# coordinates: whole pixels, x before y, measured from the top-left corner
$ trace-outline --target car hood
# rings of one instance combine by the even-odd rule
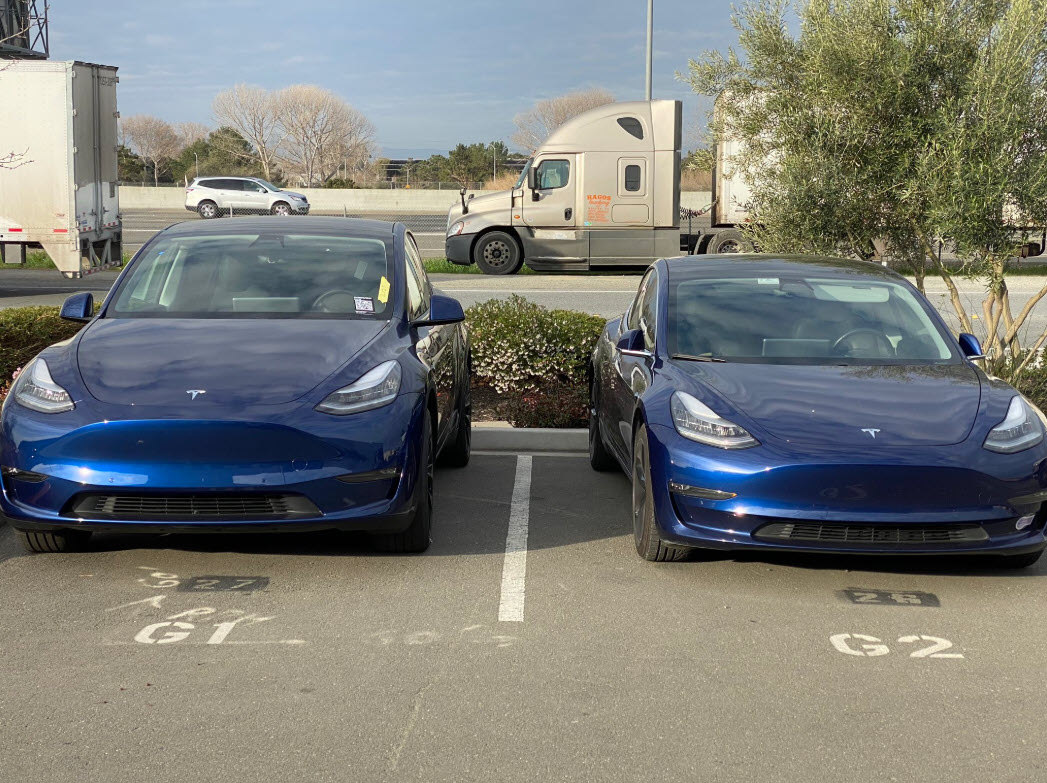
[[[956,444],[966,439],[976,421],[981,397],[981,386],[977,372],[965,364],[912,366],[811,366],[732,363],[696,363],[680,361],[676,364],[697,380],[719,393],[727,402],[765,432],[794,444],[831,445],[845,447],[881,445],[923,446]]]
[[[117,319],[97,319],[82,335],[77,350],[77,363],[84,382],[92,397],[107,403],[129,405],[183,405],[191,401],[190,390],[204,390],[195,399],[202,403],[230,405],[287,403],[304,395],[337,370],[381,332],[388,322],[322,319]]]
[[[307,197],[303,194],[295,192],[289,191],[280,191],[281,194],[286,195],[297,197],[307,201]]]

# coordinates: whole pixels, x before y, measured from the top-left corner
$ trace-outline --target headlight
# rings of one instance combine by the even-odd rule
[[[760,443],[743,428],[718,416],[714,412],[691,395],[679,391],[674,393],[671,399],[671,409],[676,429],[683,437],[708,445],[726,449],[741,449],[755,446]]]
[[[37,358],[19,375],[11,392],[17,402],[30,409],[45,413],[56,413],[72,410],[74,405],[69,393],[53,381],[46,363],[43,359]]]
[[[465,225],[463,221],[458,221],[451,225],[447,232],[447,236],[455,236],[460,235],[463,231]]]
[[[391,360],[372,369],[352,384],[335,391],[316,406],[315,410],[334,415],[344,415],[374,409],[390,403],[395,399],[399,391],[402,373],[397,361]]]
[[[1015,396],[1011,401],[1007,414],[1004,420],[989,432],[983,445],[988,450],[1001,453],[1013,453],[1027,449],[1043,441],[1043,429],[1033,408],[1020,396]]]

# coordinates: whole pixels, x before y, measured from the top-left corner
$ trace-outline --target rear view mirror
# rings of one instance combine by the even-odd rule
[[[94,305],[93,294],[88,292],[74,294],[67,298],[63,304],[60,313],[60,318],[70,321],[85,323],[91,321],[94,315]]]
[[[640,329],[634,329],[623,332],[619,338],[616,347],[620,354],[631,356],[649,357],[652,354],[647,350],[643,333]]]
[[[957,337],[962,351],[966,358],[973,360],[985,359],[979,340],[974,335],[966,333],[962,333]]]
[[[538,200],[539,196],[537,187],[538,183],[537,182],[536,169],[533,165],[527,169],[527,185],[532,194],[532,200]]]
[[[460,302],[456,299],[444,295],[432,294],[430,301],[430,309],[427,317],[412,322],[412,326],[430,326],[457,323],[465,321],[465,315]]]

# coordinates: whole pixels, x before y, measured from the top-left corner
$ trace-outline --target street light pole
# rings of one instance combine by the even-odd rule
[[[194,154],[194,158],[196,162],[195,164],[196,170],[196,176],[199,177],[199,166],[198,155],[195,151]]]
[[[647,38],[646,61],[646,82],[645,99],[649,102],[652,98],[652,69],[653,47],[653,0],[648,0],[647,17]]]

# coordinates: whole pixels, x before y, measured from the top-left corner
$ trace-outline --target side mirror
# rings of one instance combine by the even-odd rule
[[[527,186],[532,195],[532,200],[538,200],[539,198],[537,177],[536,172],[536,167],[533,165],[527,169]]]
[[[70,321],[84,323],[91,321],[94,316],[94,303],[93,294],[88,292],[74,294],[67,298],[63,304],[60,313],[60,318]]]
[[[652,356],[651,352],[647,350],[643,333],[640,329],[624,331],[619,338],[616,346],[619,353],[624,355],[648,358]]]
[[[965,357],[971,360],[979,360],[985,358],[978,339],[974,335],[966,333],[961,333],[958,337],[958,341]]]
[[[465,315],[461,304],[457,299],[439,294],[432,294],[430,301],[430,308],[428,316],[412,322],[412,326],[419,327],[458,323],[465,320]]]

